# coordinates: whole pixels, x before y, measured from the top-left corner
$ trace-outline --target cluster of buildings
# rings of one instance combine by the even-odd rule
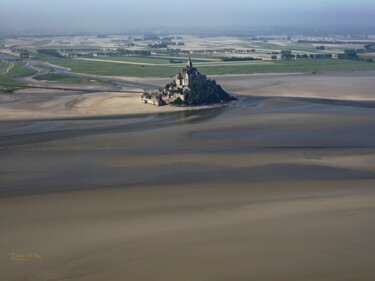
[[[190,57],[185,68],[183,68],[182,72],[177,74],[175,79],[172,83],[167,85],[166,88],[160,90],[155,92],[149,93],[144,93],[141,97],[142,103],[155,105],[159,106],[167,104],[173,104],[176,100],[180,100],[180,102],[184,102],[186,98],[190,91],[189,85],[196,81],[203,80],[207,80],[206,76],[199,73],[193,65]]]

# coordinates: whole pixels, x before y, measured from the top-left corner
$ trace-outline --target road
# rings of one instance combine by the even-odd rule
[[[62,67],[45,62],[39,61],[30,61],[24,66],[33,69],[37,72],[31,76],[19,77],[18,76],[17,80],[30,84],[46,87],[51,87],[51,82],[41,81],[36,80],[34,78],[50,73],[61,75],[65,75],[86,78],[96,79],[108,81],[114,86],[126,87],[130,87],[146,89],[158,89],[162,86],[160,85],[139,82],[135,81],[131,81],[120,77],[102,76],[80,73],[76,73],[71,71],[71,69]],[[36,66],[41,65],[48,69],[43,69]],[[54,84],[55,85],[57,84],[52,82]]]
[[[14,64],[10,62],[8,62],[7,65],[6,65],[3,67],[1,68],[6,68],[6,70],[4,72],[0,73],[0,75],[4,75],[8,73],[14,66]]]

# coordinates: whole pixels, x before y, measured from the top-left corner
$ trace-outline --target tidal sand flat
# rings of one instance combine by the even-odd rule
[[[233,75],[213,76],[220,84],[234,92],[242,95],[261,96],[292,97],[317,98],[340,100],[352,100],[356,101],[361,100],[375,101],[374,89],[375,85],[375,72],[340,72],[342,73],[306,74],[268,74],[246,75]]]
[[[322,75],[321,79],[298,76],[265,78],[260,82],[248,76],[232,78],[222,77],[220,82],[227,91],[241,94],[238,101],[225,107],[188,111],[128,114],[123,116],[84,117],[26,120],[4,120],[0,122],[0,201],[1,233],[0,280],[251,280],[375,280],[375,226],[373,222],[375,211],[375,106],[371,89],[374,76],[346,76]],[[291,95],[285,95],[291,88],[291,78],[295,85]],[[26,255],[26,260],[17,260],[16,255]],[[347,84],[346,90],[331,86]],[[254,84],[259,85],[258,89],[246,90]],[[275,80],[279,79],[277,95]]]

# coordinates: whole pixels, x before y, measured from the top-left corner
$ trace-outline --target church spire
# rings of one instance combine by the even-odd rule
[[[187,63],[187,66],[191,68],[193,67],[192,61],[190,56],[189,55],[189,59]]]

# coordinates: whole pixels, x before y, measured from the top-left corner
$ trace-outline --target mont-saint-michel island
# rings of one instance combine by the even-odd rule
[[[249,0],[213,1],[190,0],[186,2],[171,0],[148,1],[30,0],[0,0],[0,281],[375,281],[375,0],[347,0],[261,1]]]
[[[164,89],[160,89],[150,93],[144,93],[141,97],[141,103],[150,104],[158,106],[166,105],[185,106],[193,106],[226,103],[230,101],[238,100],[235,97],[230,95],[223,90],[221,86],[217,84],[215,80],[208,79],[206,75],[200,73],[193,65],[191,58],[190,57],[186,65],[181,72],[176,75],[175,80],[167,84]]]

